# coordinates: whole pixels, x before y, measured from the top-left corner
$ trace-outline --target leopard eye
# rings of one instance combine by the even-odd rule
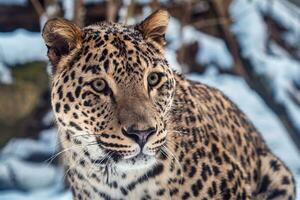
[[[91,85],[93,89],[97,92],[103,92],[105,90],[106,86],[106,81],[102,79],[97,79],[93,81],[92,81]]]
[[[149,75],[147,78],[147,79],[149,86],[153,87],[157,85],[158,85],[161,80],[161,77],[159,73],[154,72],[150,74]]]

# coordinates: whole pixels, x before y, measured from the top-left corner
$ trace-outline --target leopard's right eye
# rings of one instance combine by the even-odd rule
[[[103,79],[97,79],[93,81],[92,81],[91,85],[94,90],[99,93],[104,92],[104,91],[107,87],[107,84],[105,80]]]
[[[159,83],[161,80],[161,74],[157,73],[158,72],[154,72],[150,74],[147,78],[147,79],[149,86],[154,87],[159,84]]]

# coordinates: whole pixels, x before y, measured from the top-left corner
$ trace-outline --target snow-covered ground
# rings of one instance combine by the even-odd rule
[[[13,139],[1,150],[0,155],[0,200],[41,200],[39,199],[47,200],[72,200],[70,190],[65,190],[64,181],[63,179],[64,175],[63,169],[52,164],[51,156],[55,155],[58,149],[56,128],[42,131],[38,140],[28,139]]]

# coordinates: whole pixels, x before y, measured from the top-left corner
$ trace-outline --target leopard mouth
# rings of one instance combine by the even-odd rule
[[[139,154],[135,156],[130,158],[118,160],[120,161],[115,165],[118,170],[126,172],[125,171],[139,170],[144,169],[145,169],[154,165],[156,161],[156,160],[155,156],[148,155],[141,153],[139,153]]]
[[[124,155],[116,151],[108,150],[106,150],[106,154],[110,155],[108,156],[107,156],[106,160],[111,160],[115,163],[120,163],[118,162],[124,161],[133,162],[133,163],[137,160],[144,160],[146,161],[152,158],[156,157],[156,154],[150,155],[146,154],[141,151],[137,151],[137,153],[133,153],[129,155]]]
[[[116,170],[124,171],[124,172],[128,171],[135,170],[145,169],[152,166],[156,161],[158,156],[154,155],[149,155],[145,154],[141,151],[138,151],[137,153],[129,155],[123,155],[120,153],[116,151],[110,150],[106,150],[103,152],[105,152],[104,156],[102,156],[95,160],[93,160],[93,164],[97,165],[101,168],[113,168]]]
[[[116,164],[123,161],[135,163],[136,160],[143,160],[146,162],[151,159],[155,159],[159,153],[161,148],[161,146],[156,147],[155,150],[153,149],[150,151],[144,147],[142,150],[140,146],[138,146],[133,150],[130,151],[130,152],[122,150],[114,150],[106,148],[104,147],[106,146],[102,146],[100,140],[99,142],[99,138],[97,141],[99,145],[103,151],[106,158],[105,159],[105,160],[109,160]]]
[[[143,145],[136,145],[136,148],[133,150],[127,151],[122,149],[118,150],[113,150],[106,147],[105,142],[102,141],[100,137],[96,137],[96,140],[99,146],[103,150],[105,154],[110,156],[110,160],[114,161],[116,163],[120,161],[121,160],[127,160],[139,158],[143,158],[141,157],[147,158],[156,157],[159,153],[162,147],[165,143],[166,141],[165,139],[154,142],[156,143],[160,143],[154,148],[148,148],[147,146],[147,142]]]

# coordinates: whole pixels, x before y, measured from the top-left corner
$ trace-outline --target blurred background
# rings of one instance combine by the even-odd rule
[[[71,194],[64,181],[65,173],[59,165],[59,151],[55,125],[51,111],[49,94],[50,68],[47,63],[46,50],[42,40],[40,30],[47,19],[58,16],[63,17],[83,26],[106,20],[124,23],[130,25],[139,22],[156,9],[163,8],[170,12],[171,17],[167,35],[166,57],[172,68],[185,74],[189,78],[218,88],[231,98],[251,119],[275,154],[285,162],[295,174],[296,181],[300,182],[300,25],[300,0],[123,0],[0,0],[0,200],[7,200],[61,200],[72,200]]]

